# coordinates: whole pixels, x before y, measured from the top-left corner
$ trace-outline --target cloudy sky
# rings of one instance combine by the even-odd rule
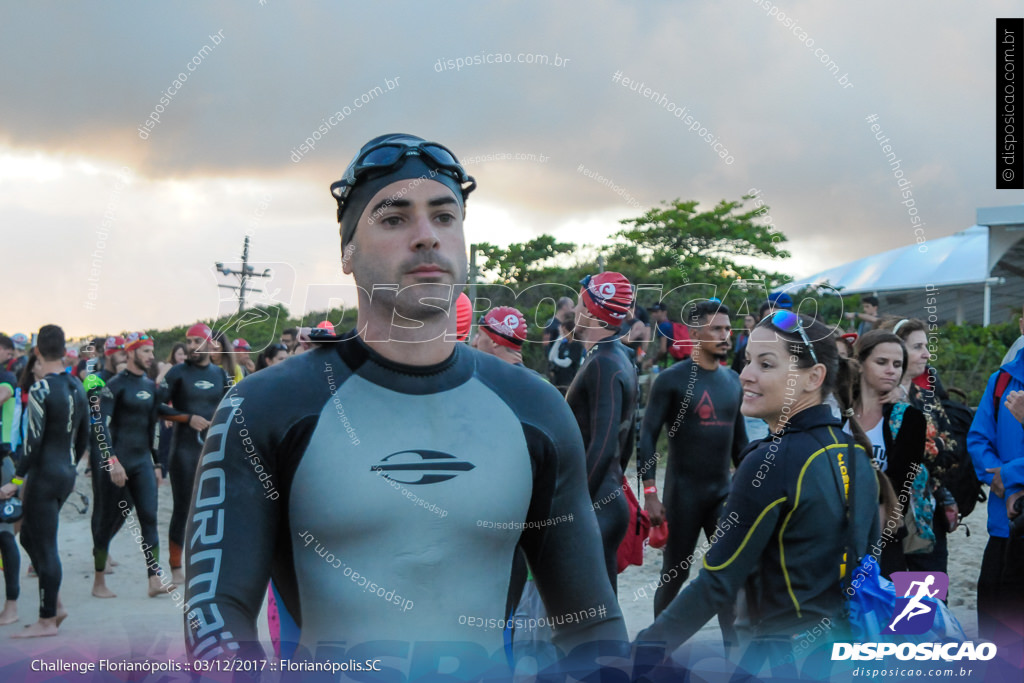
[[[619,227],[616,222],[676,196],[709,204],[759,188],[794,256],[779,268],[797,277],[914,241],[914,233],[892,171],[865,117],[874,114],[912,187],[928,240],[948,236],[973,224],[977,207],[1023,202],[1024,192],[994,190],[994,18],[1019,13],[1019,3],[938,1],[837,3],[756,0],[651,2],[301,3],[254,0],[246,3],[105,4],[4,3],[0,34],[0,209],[6,282],[0,329],[10,334],[57,321],[73,335],[175,325],[230,310],[230,290],[218,289],[214,261],[236,262],[247,231],[256,269],[273,268],[272,299],[304,311],[310,285],[341,282],[335,206],[328,189],[363,142],[383,132],[409,132],[444,143],[465,159],[480,188],[469,198],[468,240],[506,244],[546,232],[582,244],[600,244]]]

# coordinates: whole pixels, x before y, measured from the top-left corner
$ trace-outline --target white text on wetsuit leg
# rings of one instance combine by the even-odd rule
[[[223,540],[223,510],[219,507],[226,497],[226,481],[223,467],[210,465],[224,461],[227,442],[226,436],[237,408],[242,402],[240,398],[231,400],[231,411],[227,418],[212,425],[207,433],[207,444],[216,443],[217,447],[208,451],[202,458],[192,520],[196,530],[189,542],[188,571],[188,588],[192,593],[190,603],[196,605],[188,614],[190,646],[195,657],[214,656],[223,650],[216,645],[237,650],[238,644],[231,642],[232,634],[221,630],[225,624],[215,603],[211,603],[216,594],[223,552],[221,548],[209,547]],[[200,593],[197,588],[206,583],[206,590]],[[223,403],[221,410],[229,409],[228,403]],[[202,566],[206,571],[199,571]]]

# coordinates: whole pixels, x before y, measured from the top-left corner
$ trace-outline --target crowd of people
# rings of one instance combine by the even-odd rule
[[[513,306],[494,307],[473,320],[473,303],[462,294],[448,311],[431,304],[466,278],[463,212],[475,183],[448,149],[413,136],[392,134],[368,142],[332,189],[338,207],[344,270],[355,278],[361,296],[355,329],[289,329],[254,357],[249,343],[197,322],[163,362],[153,362],[154,341],[143,332],[104,338],[69,351],[60,327],[43,326],[30,350],[26,335],[0,336],[0,393],[8,471],[0,497],[23,500],[22,521],[0,527],[7,600],[0,624],[18,618],[18,530],[41,587],[40,619],[19,636],[54,635],[65,615],[59,599],[61,567],[56,551],[57,518],[86,453],[91,485],[96,598],[116,597],[106,581],[110,541],[132,507],[138,516],[151,597],[186,586],[185,645],[193,657],[261,655],[255,620],[269,598],[277,652],[315,657],[321,643],[400,640],[469,641],[498,652],[505,640],[553,645],[564,653],[591,641],[628,642],[616,595],[624,542],[640,516],[669,529],[651,619],[633,645],[672,652],[717,614],[725,650],[749,671],[782,670],[795,660],[793,644],[826,621],[831,641],[849,639],[844,592],[857,561],[872,557],[884,577],[900,571],[946,572],[950,537],[988,484],[988,543],[978,584],[979,635],[1013,648],[1024,611],[1024,552],[1015,537],[1024,491],[1024,359],[1019,352],[992,375],[976,415],[963,424],[930,361],[925,322],[880,315],[877,300],[866,300],[857,331],[845,333],[797,312],[787,294],[774,295],[742,320],[718,299],[695,301],[671,320],[663,302],[637,303],[634,284],[619,272],[599,272],[582,279],[578,299],[563,298],[543,334],[548,368],[526,368],[527,318]],[[156,492],[168,478],[174,505],[163,559],[156,524]],[[476,616],[555,623],[545,631],[473,629]],[[367,582],[417,606],[399,614]],[[628,477],[634,456],[643,501],[632,506]],[[828,651],[819,646],[801,655],[811,667],[827,667]],[[702,533],[708,541],[697,577],[688,582]],[[459,586],[458,601],[440,591],[439,566],[444,565],[444,586]],[[324,557],[338,558],[359,572],[341,574]],[[600,607],[596,617],[558,621]],[[659,496],[657,466],[666,470]],[[420,325],[395,327],[398,317]]]

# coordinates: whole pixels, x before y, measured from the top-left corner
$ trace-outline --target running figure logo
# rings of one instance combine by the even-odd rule
[[[890,634],[919,635],[928,631],[934,622],[938,601],[946,598],[949,581],[948,576],[941,572],[893,572],[892,579],[897,597],[895,603],[893,618],[883,633]]]

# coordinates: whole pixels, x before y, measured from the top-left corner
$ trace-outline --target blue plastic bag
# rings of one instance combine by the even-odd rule
[[[940,600],[934,601],[937,607],[933,624],[929,630],[919,635],[883,634],[894,614],[897,597],[893,583],[880,575],[878,563],[870,554],[862,560],[852,575],[850,584],[846,587],[848,616],[854,640],[858,642],[964,642],[967,638],[960,624],[949,608]]]
[[[881,640],[881,633],[887,626],[892,616],[896,603],[895,590],[892,583],[880,575],[878,563],[873,556],[869,555],[862,560],[851,576],[850,584],[845,588],[848,599],[848,617],[854,639],[858,642],[877,642]]]

